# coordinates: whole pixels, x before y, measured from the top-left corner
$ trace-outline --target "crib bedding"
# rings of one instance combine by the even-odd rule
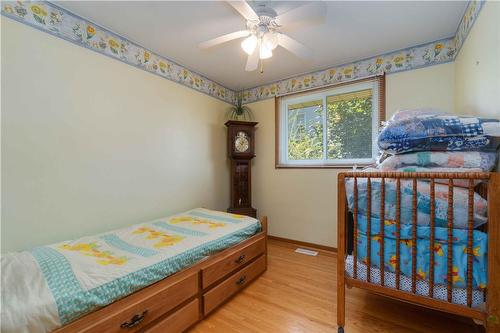
[[[458,288],[466,288],[467,266],[467,230],[459,229],[453,229],[452,257],[453,277],[452,286]],[[477,230],[473,230],[473,264],[472,287],[478,289],[486,288],[487,281],[487,234]],[[435,265],[434,270],[434,280],[436,284],[447,284],[447,260],[448,250],[447,237],[447,228],[435,227],[435,240],[433,248]],[[416,261],[417,279],[428,281],[430,270],[430,236],[431,228],[427,226],[417,226]],[[386,271],[395,272],[396,262],[396,222],[391,220],[384,220],[384,267]],[[400,267],[401,273],[411,278],[412,274],[412,225],[401,225],[400,234]],[[358,214],[357,224],[358,228],[357,245],[357,259],[366,264],[368,243],[367,236],[367,219],[365,215]],[[380,267],[380,253],[381,237],[380,220],[376,218],[371,218],[371,266]]]
[[[453,224],[454,228],[465,229],[468,225],[468,190],[460,187],[453,187]],[[417,223],[424,226],[430,224],[430,183],[426,181],[417,181]],[[435,225],[439,227],[447,227],[448,196],[448,185],[439,184],[435,184]],[[401,179],[401,224],[408,224],[412,223],[413,199],[413,182],[410,180]],[[396,220],[396,207],[397,203],[396,182],[393,178],[385,180],[385,219],[392,220]],[[474,227],[477,227],[487,222],[487,201],[475,192],[473,198],[474,204]],[[371,178],[371,215],[374,217],[380,217],[381,190],[381,180],[378,178]],[[358,194],[358,213],[366,214],[367,210],[367,178],[357,178]],[[345,182],[346,186],[346,194],[349,210],[353,212],[354,206],[354,178],[347,178]]]
[[[467,305],[467,291],[463,288],[452,288],[452,303],[463,305]],[[438,300],[447,301],[447,288],[443,285],[434,285],[432,297]],[[485,295],[484,291],[480,289],[474,289],[472,292],[472,307],[477,307],[484,303]],[[424,280],[416,280],[416,295],[427,296],[429,295],[429,283]],[[389,271],[384,271],[384,286],[392,288],[396,288],[396,274]],[[407,292],[412,292],[412,279],[402,274],[400,277],[400,289]],[[364,263],[357,261],[357,279],[364,281],[367,281],[367,267]],[[381,270],[377,267],[372,267],[370,273],[371,283],[381,285]],[[354,271],[354,260],[352,255],[347,255],[345,263],[345,269],[348,276],[353,277]]]
[[[236,244],[256,234],[261,228],[259,220],[249,217],[199,208],[187,212],[97,235],[35,248],[29,251],[7,254],[1,257],[2,277],[2,287],[1,332],[10,332],[49,332],[78,318],[98,308],[109,304],[170,275],[199,261],[208,255]]]

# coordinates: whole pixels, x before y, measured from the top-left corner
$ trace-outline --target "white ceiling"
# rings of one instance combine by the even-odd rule
[[[347,63],[380,54],[444,38],[453,36],[467,5],[467,1],[347,1],[325,2],[326,18],[324,22],[313,22],[287,27],[285,32],[311,49],[313,53],[313,60],[302,60],[278,46],[272,58],[264,61],[264,73],[245,71],[246,55],[239,45],[240,39],[206,50],[198,49],[198,43],[235,31],[245,29],[245,20],[227,3],[220,1],[206,1],[198,2],[176,1],[59,1],[55,3],[116,33],[213,80],[231,89],[238,90],[254,87],[298,74],[309,72]],[[266,1],[280,14],[305,3],[294,1]]]

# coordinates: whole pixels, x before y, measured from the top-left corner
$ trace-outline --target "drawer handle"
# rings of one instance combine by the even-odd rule
[[[130,328],[134,327],[138,325],[144,320],[148,310],[146,310],[141,314],[135,314],[130,320],[130,321],[122,323],[120,326],[122,328]]]
[[[240,277],[236,282],[237,285],[243,285],[246,281],[246,276],[244,275]]]
[[[244,254],[242,255],[234,261],[236,262],[234,263],[240,264],[244,261],[246,256]]]

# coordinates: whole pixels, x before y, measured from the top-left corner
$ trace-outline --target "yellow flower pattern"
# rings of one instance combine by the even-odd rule
[[[32,5],[30,8],[33,13],[33,14],[41,16],[47,16],[47,12],[44,9],[44,8],[38,5]]]
[[[147,234],[146,239],[153,240],[151,239],[158,240],[153,246],[156,248],[161,248],[171,246],[176,244],[182,241],[186,237],[177,235],[172,235],[147,227],[141,227],[133,231],[133,234]]]
[[[170,223],[174,224],[187,223],[191,224],[192,225],[205,225],[209,227],[211,229],[220,228],[218,227],[223,227],[227,224],[220,222],[215,222],[198,218],[189,216],[177,216],[179,217],[174,217],[170,219]]]
[[[90,25],[88,25],[86,31],[87,35],[87,39],[89,39],[93,37],[95,35],[96,31],[94,27]]]
[[[108,46],[109,44],[110,49],[114,54],[118,54],[120,46],[120,45],[117,41],[113,39],[109,39],[108,42]]]
[[[434,46],[434,56],[438,56],[440,54],[444,47],[444,44],[442,43],[436,43]]]
[[[128,262],[128,259],[125,257],[117,257],[113,255],[111,251],[103,251],[99,250],[99,246],[95,243],[79,243],[74,245],[64,244],[59,247],[61,250],[70,251],[75,251],[80,253],[85,256],[93,257],[97,259],[96,262],[101,265],[105,266],[110,265],[122,265]]]
[[[45,18],[47,15],[47,11],[40,5],[35,4],[30,6],[30,9],[33,15],[33,17],[37,23],[44,25],[46,24],[45,19]]]

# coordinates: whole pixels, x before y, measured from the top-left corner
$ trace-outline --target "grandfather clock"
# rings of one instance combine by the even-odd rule
[[[231,161],[230,189],[231,195],[231,201],[230,206],[227,210],[227,212],[256,217],[256,211],[251,204],[251,160],[255,155],[255,147],[254,140],[255,126],[259,123],[255,122],[237,121],[232,120],[225,123],[228,128],[228,135],[227,139],[228,145],[228,155]]]

